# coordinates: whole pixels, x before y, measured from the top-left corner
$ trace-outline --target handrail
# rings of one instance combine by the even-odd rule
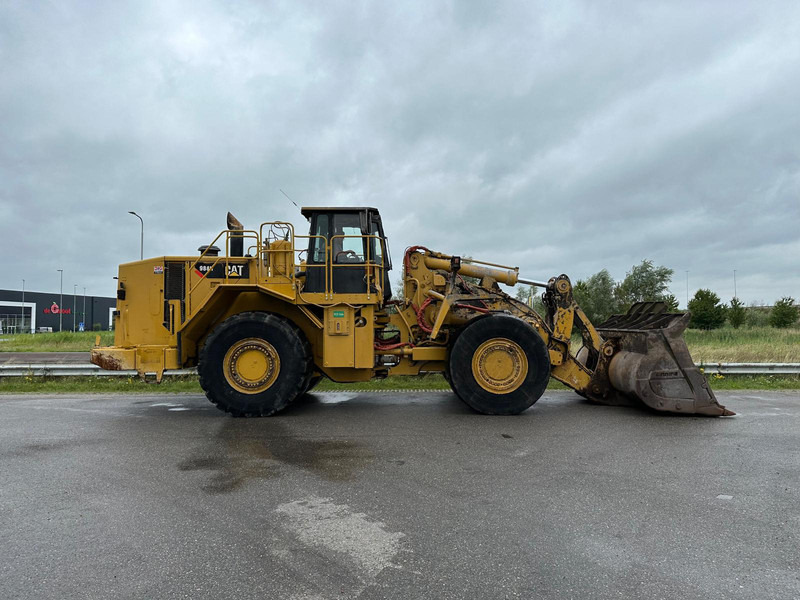
[[[259,230],[260,240],[262,240],[265,245],[271,241],[275,241],[279,240],[276,230],[282,230],[286,231],[286,235],[282,239],[289,241],[292,241],[292,246],[294,246],[294,227],[292,223],[279,221],[274,221],[270,222],[263,222],[260,226]],[[265,236],[264,231],[265,226],[271,227]]]
[[[222,230],[192,264],[190,269],[196,269],[201,262],[210,263],[207,273],[221,263],[226,265],[223,281],[230,281],[228,265],[232,261],[238,263],[240,259],[255,260],[255,280],[258,285],[270,280],[284,280],[286,284],[291,284],[293,290],[299,290],[297,283],[297,272],[300,267],[308,274],[313,269],[323,269],[324,275],[323,293],[326,301],[333,299],[334,268],[355,267],[364,269],[366,286],[365,295],[369,301],[375,288],[382,297],[386,266],[385,250],[381,252],[380,261],[374,261],[372,239],[381,244],[381,238],[378,234],[356,235],[339,234],[328,237],[324,235],[295,235],[294,226],[289,222],[273,221],[262,223],[258,230]],[[356,238],[367,241],[362,243],[365,251],[358,252],[359,262],[351,263],[337,263],[332,253],[336,240],[342,240],[343,247],[345,238]],[[313,262],[314,256],[307,256],[305,262],[299,261],[299,255],[307,251],[310,244],[303,248],[296,247],[299,240],[319,240],[318,247],[324,251],[324,263]],[[230,243],[232,237],[255,240],[255,245],[249,245],[247,257],[230,257]],[[209,256],[209,250],[225,235],[224,255]],[[204,274],[199,280],[189,284],[187,299],[191,303],[191,298],[205,278]],[[272,258],[281,254],[290,254],[284,262]],[[280,240],[288,243],[273,249],[272,244]],[[254,249],[253,258],[249,255]]]
[[[375,282],[378,290],[382,295],[382,284],[384,264],[384,258],[382,254],[380,264],[371,261],[370,256],[372,244],[368,243],[364,244],[365,248],[364,261],[356,263],[337,263],[336,258],[332,253],[332,249],[334,244],[334,240],[347,238],[372,239],[380,241],[380,237],[374,234],[364,235],[353,235],[337,234],[330,237],[328,258],[331,266],[331,287],[333,278],[333,269],[343,267],[361,267],[365,269],[366,291],[367,299],[371,299],[370,283],[368,279],[370,267],[377,269],[380,273],[381,277],[379,282]],[[342,250],[337,255],[346,251]],[[344,242],[342,242],[342,247],[344,246]],[[330,293],[333,293],[332,288]]]
[[[227,266],[231,258],[236,259],[245,259],[248,257],[234,257],[230,256],[230,240],[232,236],[237,238],[248,239],[255,239],[256,243],[260,246],[260,238],[259,233],[254,230],[235,230],[227,229],[220,232],[193,263],[191,269],[197,269],[198,264],[205,258],[207,260],[213,259],[209,272],[224,259],[224,263]],[[207,256],[207,254],[223,234],[226,235],[225,250],[225,255],[220,254],[216,256]],[[190,297],[196,289],[205,278],[204,274],[198,281],[191,285],[188,291]],[[227,283],[229,277],[228,270],[226,267],[225,271],[225,279]],[[257,266],[260,261],[260,257],[256,256]]]
[[[322,240],[325,251],[324,254],[326,258],[323,263],[317,263],[311,262],[307,259],[304,265],[295,262],[294,270],[303,265],[306,269],[311,268],[323,269],[324,274],[325,286],[324,286],[326,297],[329,295],[329,290],[331,285],[330,278],[328,255],[329,255],[329,246],[327,236],[316,234],[295,236],[297,237],[294,239],[317,239]],[[297,254],[308,250],[307,248],[300,251],[295,247],[293,250],[293,260],[296,261],[298,257]]]

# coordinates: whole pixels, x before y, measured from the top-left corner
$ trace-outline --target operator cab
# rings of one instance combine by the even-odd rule
[[[389,300],[392,294],[388,274],[391,268],[391,262],[379,212],[375,207],[303,207],[300,212],[310,221],[310,236],[307,257],[306,281],[302,291],[310,293],[325,292],[326,270],[334,293],[347,293],[362,294],[367,293],[367,274],[370,264],[381,272],[384,301]]]

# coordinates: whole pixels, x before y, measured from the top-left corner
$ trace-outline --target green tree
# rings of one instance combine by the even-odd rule
[[[528,304],[530,303],[534,288],[532,286],[528,286],[520,285],[515,288],[515,298],[520,301]]]
[[[669,312],[679,312],[679,300],[673,294],[669,294],[662,299],[667,305]]]
[[[586,314],[592,323],[598,324],[604,321],[613,314],[620,312],[615,292],[615,283],[608,270],[604,269],[584,280],[578,280],[574,286],[573,293],[576,301]]]
[[[515,289],[515,298],[520,301],[532,307],[534,311],[543,316],[545,312],[544,306],[540,296],[537,292],[537,288],[533,286],[517,286]]]
[[[402,301],[404,300],[404,279],[402,276],[397,279],[393,285],[392,290],[392,299]]]
[[[794,299],[790,297],[784,297],[776,302],[769,316],[769,325],[778,328],[785,328],[790,326],[797,322],[800,310],[794,303]]]
[[[712,291],[705,289],[699,289],[688,304],[688,308],[691,313],[691,319],[688,327],[708,330],[719,328],[724,324],[726,319],[727,307],[721,303],[719,297]]]
[[[669,287],[674,271],[664,266],[654,266],[652,260],[643,260],[640,264],[635,266],[627,273],[625,279],[615,287],[615,295],[618,307],[623,312],[636,302],[647,301],[667,301],[669,295]]]
[[[743,302],[736,297],[733,297],[731,301],[728,313],[728,320],[733,328],[737,329],[744,324],[746,317],[746,310]]]

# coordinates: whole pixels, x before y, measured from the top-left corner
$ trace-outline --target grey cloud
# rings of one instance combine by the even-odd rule
[[[797,271],[800,173],[798,104],[800,100],[800,10],[793,2],[753,3],[516,2],[500,3],[207,3],[5,3],[0,8],[0,249],[9,260],[0,273],[0,286],[54,289],[57,269],[92,293],[111,294],[117,263],[138,257],[138,221],[125,213],[135,209],[146,218],[146,254],[189,254],[216,235],[230,209],[250,228],[268,219],[291,219],[300,230],[306,226],[278,187],[302,204],[368,204],[382,209],[396,261],[406,245],[416,244],[517,265],[532,278],[567,272],[576,280],[607,267],[616,278],[645,257],[676,270],[673,292],[683,299],[685,270],[690,270],[690,287],[709,286],[726,298],[732,294],[732,271],[736,267],[740,294],[747,301],[800,295],[800,275]]]

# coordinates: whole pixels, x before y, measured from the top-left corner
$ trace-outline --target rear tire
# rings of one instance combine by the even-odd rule
[[[501,415],[519,414],[535,403],[545,391],[550,375],[549,353],[543,340],[532,327],[520,319],[506,315],[495,315],[475,321],[467,326],[455,341],[448,362],[450,383],[458,397],[476,411],[484,414]]]
[[[296,326],[280,316],[261,312],[247,312],[230,317],[218,325],[208,337],[200,352],[198,362],[199,381],[209,400],[221,410],[238,417],[256,417],[272,415],[284,408],[307,388],[312,372],[310,344]]]

